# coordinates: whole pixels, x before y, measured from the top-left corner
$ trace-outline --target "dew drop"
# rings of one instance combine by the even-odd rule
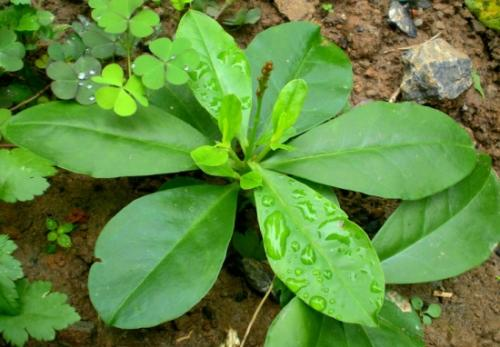
[[[189,72],[189,67],[187,66],[185,66],[183,70],[187,72],[188,70]]]
[[[328,315],[333,316],[335,313],[333,310],[328,310]]]
[[[312,270],[314,271],[312,272],[314,276],[319,276],[320,275],[320,271],[318,269],[314,269],[316,270]]]
[[[262,198],[262,202],[264,206],[269,207],[273,205],[274,205],[274,198],[270,196],[265,196]]]
[[[323,311],[326,308],[327,304],[326,300],[322,297],[318,296],[314,296],[310,299],[309,303],[311,307],[319,311]]]
[[[80,72],[79,74],[78,72],[78,79],[82,80],[86,78],[86,74],[84,72]]]
[[[374,280],[371,284],[370,287],[370,291],[373,293],[381,293],[383,290],[381,286]]]
[[[267,252],[270,257],[277,260],[282,258],[285,254],[286,250],[286,245],[287,239],[290,234],[290,231],[286,225],[284,217],[280,211],[275,211],[266,218],[264,225],[265,231],[266,231],[264,239],[265,248]]]
[[[297,241],[293,241],[291,244],[291,246],[292,250],[296,252],[300,250],[300,245]]]
[[[84,83],[82,82],[78,82],[78,86],[81,86],[79,87],[84,86]]]
[[[91,102],[95,101],[95,97],[94,96],[90,96],[89,99],[89,101],[93,101]]]
[[[172,55],[170,58],[170,60],[175,60],[177,58],[176,55]]]
[[[299,268],[295,269],[295,273],[298,277],[299,276],[303,274],[303,270]]]
[[[306,195],[305,191],[301,189],[298,189],[294,190],[292,194],[294,198],[298,199],[300,198],[304,198]]]
[[[299,208],[302,214],[305,219],[312,222],[316,220],[316,212],[311,202],[309,201],[304,201],[299,203],[297,207]]]
[[[304,299],[308,299],[309,298],[309,294],[307,293],[305,293],[302,295]]]
[[[305,279],[289,278],[285,281],[285,282],[287,286],[288,286],[290,290],[296,293],[303,288],[309,284],[309,281]]]
[[[311,245],[308,245],[307,247],[303,249],[302,253],[300,258],[302,263],[306,265],[311,265],[315,263],[316,261],[316,255],[314,250]]]
[[[134,62],[131,66],[132,69],[135,69],[136,65]]]
[[[329,302],[331,305],[335,305],[336,304],[336,300],[334,299],[330,299]]]
[[[90,70],[89,73],[91,75],[95,75],[96,73],[96,71],[92,70]]]
[[[332,271],[328,270],[327,270],[323,272],[323,277],[324,275],[325,279],[331,279],[333,274],[332,275]]]
[[[92,84],[88,84],[87,87],[87,89],[92,89],[93,87],[93,85]]]
[[[328,293],[329,292],[329,288],[327,287],[323,287],[322,290],[324,293]]]

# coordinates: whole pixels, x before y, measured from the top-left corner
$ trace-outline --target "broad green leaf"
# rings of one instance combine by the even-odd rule
[[[259,135],[267,131],[271,123],[270,118],[273,106],[277,99],[280,91],[289,81],[296,79],[304,79],[310,88],[302,113],[295,126],[297,132],[301,133],[335,116],[346,105],[352,86],[352,67],[346,54],[334,44],[327,41],[320,35],[320,26],[307,22],[293,22],[272,27],[258,34],[245,51],[251,66],[254,93],[257,88],[257,80],[265,63],[269,61],[273,62],[274,68],[272,72],[269,85],[264,97],[259,127]]]
[[[208,113],[199,103],[194,96],[191,90],[186,86],[176,86],[167,84],[164,88],[153,92],[148,96],[150,103],[161,108],[191,125],[211,139],[215,139],[219,138],[219,132],[213,118]]]
[[[473,144],[466,132],[449,117],[439,111],[412,103],[393,104],[382,102],[373,102],[352,109],[347,113],[312,130],[288,143],[295,149],[290,152],[279,152],[263,163],[264,167],[273,169],[308,179],[319,183],[387,198],[398,198],[412,200],[426,197],[449,187],[465,177],[475,166],[477,158]]]
[[[149,48],[154,55],[144,54],[140,56],[134,61],[133,68],[135,74],[142,77],[142,81],[147,88],[155,90],[162,88],[168,82],[175,85],[186,84],[189,80],[188,72],[193,70],[199,65],[199,59],[197,54],[191,47],[191,43],[184,39],[177,39],[173,42],[167,38],[160,38],[149,43]]]
[[[189,40],[200,58],[200,66],[192,75],[190,86],[199,102],[204,106],[213,117],[217,118],[220,112],[223,96],[231,94],[237,95],[242,105],[242,126],[239,134],[242,145],[246,148],[249,117],[252,105],[252,91],[249,65],[244,54],[233,39],[215,20],[204,14],[190,9],[182,18],[175,37]]]
[[[307,302],[310,306],[324,314],[346,322],[360,323],[370,326],[376,325],[376,316],[382,305],[384,293],[384,277],[377,255],[367,236],[361,228],[349,220],[346,214],[336,205],[307,186],[291,178],[271,171],[261,170],[263,178],[263,188],[257,190],[255,195],[259,222],[263,236],[266,253],[271,266],[278,277],[299,297]]]
[[[89,277],[89,285],[90,297],[100,316],[106,323],[116,327],[127,329],[149,327],[177,318],[189,310],[202,299],[214,283],[222,266],[233,230],[237,196],[237,186],[220,186],[198,185],[162,191],[139,199],[131,203],[110,221],[100,235],[96,245],[95,255],[100,261],[92,266]]]
[[[23,277],[23,273],[20,262],[13,257],[12,254],[17,248],[16,244],[9,239],[7,235],[0,235],[0,314],[16,314],[19,308],[18,295],[15,284],[15,281]]]
[[[75,172],[97,177],[139,176],[186,171],[196,168],[190,156],[192,150],[207,143],[207,139],[195,129],[172,115],[153,106],[139,109],[135,117],[125,118],[117,117],[101,109],[96,105],[88,106],[59,102],[53,102],[27,109],[21,112],[8,123],[6,135],[14,144],[31,149],[36,153],[55,162],[58,166]]]
[[[45,178],[54,175],[56,172],[51,162],[25,149],[17,148],[12,150],[0,149],[0,199],[8,202],[25,201],[33,199],[35,195],[40,195],[48,188],[49,184]]]
[[[308,88],[307,84],[304,80],[299,79],[288,82],[281,91],[275,104],[272,113],[273,134],[270,141],[270,145],[273,150],[278,149],[280,145],[288,139],[286,133],[293,127],[301,113],[307,94]]]
[[[101,73],[101,66],[99,61],[92,57],[85,56],[78,59],[74,64],[58,61],[50,64],[47,68],[47,75],[52,79],[51,88],[54,94],[60,99],[67,100],[75,98],[80,104],[87,105],[95,103],[95,91],[98,85],[91,80],[92,77]]]
[[[373,243],[381,259],[387,283],[414,283],[435,281],[459,275],[479,265],[488,258],[500,239],[500,187],[497,176],[491,169],[491,160],[484,155],[479,157],[478,165],[470,175],[448,190],[418,201],[403,202],[374,238]]]
[[[386,347],[390,346],[405,347],[424,347],[421,328],[418,316],[413,312],[402,312],[392,301],[386,300],[379,316],[380,327],[368,327],[340,322],[315,311],[302,302],[299,298],[294,297],[274,320],[268,331],[264,347],[283,347],[296,346],[319,347]]]
[[[17,41],[17,37],[14,31],[2,28],[0,30],[0,72],[3,68],[3,70],[11,72],[20,70],[23,66],[23,58],[25,54],[25,49],[22,43]]]
[[[17,281],[17,290],[19,294],[21,310],[19,314],[14,316],[0,315],[0,331],[7,342],[20,347],[24,345],[27,341],[29,336],[40,341],[49,341],[54,339],[56,330],[61,330],[78,321],[80,317],[72,307],[66,303],[67,299],[66,295],[55,292],[51,292],[51,285],[49,282],[39,281],[29,284],[26,280]]]
[[[222,134],[222,144],[228,147],[231,147],[231,142],[234,138],[238,136],[241,128],[242,116],[241,101],[234,95],[230,94],[223,97],[221,106],[220,111],[218,117],[218,123],[219,129]]]

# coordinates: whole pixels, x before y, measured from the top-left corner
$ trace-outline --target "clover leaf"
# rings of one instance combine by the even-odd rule
[[[158,25],[160,20],[158,15],[153,11],[149,9],[143,9],[136,13],[139,7],[143,5],[144,0],[92,0],[88,3],[93,9],[92,16],[99,26],[103,27],[106,32],[117,34],[125,32],[128,29],[133,36],[140,38],[146,37],[150,35],[154,32],[154,27]]]
[[[5,29],[0,29],[0,68],[10,72],[15,71],[22,69],[23,65],[23,58],[25,54],[25,49],[23,45],[17,41],[17,36],[13,31]]]
[[[71,27],[77,32],[84,44],[89,49],[92,56],[98,59],[107,59],[116,55],[121,56],[126,56],[126,51],[121,43],[119,39],[119,35],[111,34],[106,32],[84,17],[80,16],[80,22],[74,22]]]
[[[137,108],[136,101],[144,106],[148,106],[148,101],[144,94],[144,89],[139,79],[135,76],[131,76],[125,84],[124,72],[118,64],[110,64],[104,68],[101,76],[94,77],[92,80],[100,84],[104,84],[105,86],[98,89],[95,95],[98,105],[102,108],[108,110],[113,109],[116,114],[120,116],[131,116],[136,112]]]
[[[51,44],[48,48],[48,54],[51,59],[55,61],[75,61],[83,55],[85,51],[85,46],[81,38],[77,34],[71,33],[62,44],[57,42]]]
[[[49,65],[47,69],[47,75],[54,80],[51,85],[52,92],[60,99],[67,100],[75,98],[80,104],[87,105],[95,102],[95,91],[97,88],[97,83],[91,80],[92,77],[101,73],[101,66],[99,61],[92,57],[85,56],[78,59],[75,63],[55,62]]]
[[[173,42],[167,38],[161,38],[151,42],[148,47],[154,55],[145,54],[138,57],[133,64],[134,73],[142,77],[142,82],[147,88],[155,90],[163,87],[166,81],[175,85],[179,85],[187,83],[189,79],[188,72],[194,70],[199,64],[200,60],[197,54],[191,47],[190,41],[186,39],[177,39]]]

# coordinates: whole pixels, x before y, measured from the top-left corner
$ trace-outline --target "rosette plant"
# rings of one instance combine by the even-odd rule
[[[260,33],[244,52],[217,22],[200,12],[188,11],[181,20],[175,38],[190,41],[201,62],[197,69],[190,71],[188,86],[167,86],[150,95],[150,107],[140,107],[134,117],[122,118],[100,108],[58,101],[27,109],[9,120],[5,133],[9,140],[71,171],[101,178],[179,173],[198,169],[222,179],[169,189],[139,198],[120,211],[105,227],[98,239],[88,285],[93,305],[107,325],[125,329],[151,327],[176,318],[193,308],[213,286],[224,261],[234,229],[238,200],[251,199],[256,208],[267,259],[277,277],[297,296],[281,312],[268,334],[267,346],[326,346],[335,345],[368,346],[421,346],[421,331],[416,313],[403,311],[399,299],[385,295],[385,284],[427,282],[455,276],[476,266],[488,258],[499,237],[499,184],[488,157],[477,153],[467,133],[448,116],[436,110],[411,103],[393,104],[373,101],[346,111],[352,84],[352,67],[344,51],[321,36],[319,26],[304,22],[285,23]],[[373,240],[341,210],[330,188],[335,187],[387,198],[404,200]]]

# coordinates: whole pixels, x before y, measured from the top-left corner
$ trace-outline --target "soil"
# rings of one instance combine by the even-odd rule
[[[51,187],[44,195],[31,202],[12,204],[0,204],[0,232],[8,234],[20,246],[14,255],[21,260],[26,274],[31,280],[40,279],[52,281],[56,290],[66,293],[82,317],[81,322],[58,334],[57,341],[49,343],[29,342],[28,346],[124,346],[218,346],[225,340],[228,329],[233,328],[242,337],[261,296],[250,289],[241,275],[227,262],[217,282],[205,299],[183,317],[151,329],[128,331],[106,327],[99,319],[89,300],[87,288],[87,274],[92,262],[95,241],[106,222],[123,207],[136,198],[156,190],[166,177],[130,178],[99,180],[62,171],[51,179]],[[474,138],[479,148],[492,156],[497,174],[500,169],[499,73],[500,67],[500,38],[480,25],[460,1],[434,0],[432,8],[415,13],[424,22],[418,29],[418,36],[413,39],[387,25],[385,17],[389,1],[373,0],[353,0],[321,1],[334,4],[334,11],[329,14],[322,10],[319,1],[297,1],[295,6],[288,6],[281,0],[279,8],[271,1],[240,1],[245,6],[259,6],[262,10],[262,20],[257,24],[232,32],[243,47],[259,32],[291,18],[308,18],[321,25],[323,34],[347,51],[353,62],[355,79],[352,101],[354,105],[370,99],[389,99],[398,88],[403,72],[399,48],[421,43],[438,33],[451,44],[469,55],[481,77],[486,96],[483,100],[473,87],[454,101],[434,102],[433,106],[449,114],[462,124]],[[426,342],[429,347],[491,347],[500,345],[500,316],[499,285],[496,277],[499,273],[499,257],[493,254],[489,261],[482,266],[459,277],[429,284],[394,288],[408,296],[418,295],[428,303],[442,303],[443,316],[426,329]],[[341,204],[355,220],[370,233],[375,233],[396,206],[396,202],[340,191]],[[77,209],[89,217],[73,234],[74,246],[67,250],[47,255],[44,225],[47,215],[62,220]],[[248,340],[247,346],[262,346],[268,326],[279,311],[278,304],[269,299],[265,304]],[[79,14],[89,13],[83,1],[47,0],[44,6],[55,13],[59,22],[70,22]],[[164,18],[166,31],[171,34],[180,15],[169,8],[161,11]],[[432,296],[436,289],[454,294],[450,299]]]

